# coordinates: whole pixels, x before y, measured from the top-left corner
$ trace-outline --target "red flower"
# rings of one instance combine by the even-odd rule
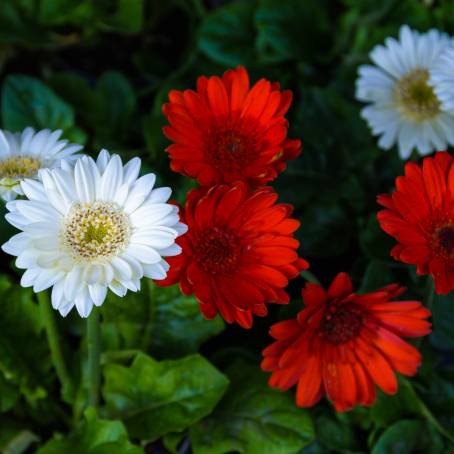
[[[421,361],[421,356],[416,348],[402,340],[399,336],[414,337],[422,336],[430,333],[430,323],[425,320],[431,313],[416,301],[391,301],[404,291],[403,287],[393,284],[371,293],[360,295],[353,293],[351,281],[347,273],[341,273],[334,279],[327,292],[319,285],[308,283],[302,292],[305,307],[295,319],[281,322],[271,326],[270,335],[277,340],[263,351],[262,370],[273,372],[269,381],[270,386],[286,390],[297,383],[296,402],[299,407],[309,407],[315,405],[325,393],[338,411],[346,411],[358,404],[371,405],[375,399],[375,383],[386,393],[393,394],[398,390],[394,370],[408,376],[414,375]]]
[[[454,160],[447,152],[439,152],[433,157],[428,157],[424,159],[421,166],[413,162],[408,162],[405,166],[405,175],[396,178],[396,190],[390,195],[380,195],[377,202],[386,208],[378,213],[377,217],[382,229],[397,240],[398,244],[392,249],[391,254],[395,259],[406,263],[416,265],[418,274],[432,274],[435,284],[436,292],[442,294],[449,293],[454,287]]]
[[[299,226],[299,221],[289,218],[293,208],[286,204],[275,204],[277,196],[271,187],[263,187],[250,193],[244,183],[239,182],[229,185],[220,185],[207,189],[192,190],[188,195],[186,206],[181,212],[182,222],[188,225],[188,233],[176,239],[183,251],[180,255],[166,259],[170,265],[167,280],[157,281],[157,285],[171,285],[179,281],[182,292],[187,295],[194,293],[206,318],[211,319],[219,312],[228,323],[235,322],[245,328],[251,328],[253,315],[263,316],[267,314],[266,303],[286,304],[290,300],[283,288],[287,286],[289,279],[297,276],[299,271],[308,267],[307,262],[299,258],[296,251],[300,243],[291,235]]]
[[[197,91],[189,90],[182,91],[172,90],[169,94],[170,102],[163,105],[163,111],[171,125],[164,127],[164,134],[175,143],[167,148],[171,161],[171,169],[195,179],[203,186],[209,186],[220,183],[241,180],[246,182],[251,186],[260,186],[272,180],[285,169],[287,160],[296,158],[300,152],[300,141],[286,139],[288,123],[284,116],[293,100],[290,90],[280,91],[279,84],[262,79],[251,88],[247,71],[242,66],[236,69],[226,71],[222,78],[215,76],[208,78],[202,75],[197,82]]]

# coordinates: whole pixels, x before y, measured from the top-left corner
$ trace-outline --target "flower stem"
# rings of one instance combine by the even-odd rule
[[[88,401],[89,405],[97,408],[99,401],[100,375],[100,358],[101,354],[100,343],[100,334],[99,313],[95,308],[87,320],[87,333],[88,355],[89,386],[89,392]]]
[[[45,328],[53,365],[55,369],[58,378],[63,388],[63,393],[71,395],[73,388],[72,380],[65,363],[63,354],[61,349],[61,345],[57,329],[53,310],[50,303],[48,294],[45,290],[41,292],[37,293],[37,297],[40,309],[41,315]]]

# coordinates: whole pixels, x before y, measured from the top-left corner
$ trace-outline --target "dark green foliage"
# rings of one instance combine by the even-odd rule
[[[361,105],[354,100],[354,86],[358,65],[367,62],[370,48],[397,32],[403,22],[422,31],[435,27],[454,35],[453,1],[377,0],[1,0],[0,9],[1,128],[18,131],[26,127],[62,129],[64,138],[85,144],[85,153],[95,156],[102,147],[121,154],[124,162],[134,156],[142,157],[143,172],[156,172],[159,184],[173,187],[175,198],[182,202],[194,183],[171,172],[164,148],[170,144],[161,133],[165,120],[160,111],[170,89],[194,88],[197,76],[217,74],[240,63],[247,66],[253,81],[266,77],[293,91],[294,100],[289,113],[290,137],[302,139],[303,152],[274,183],[282,202],[292,203],[302,228],[296,234],[301,243],[301,255],[311,262],[311,270],[325,285],[338,271],[349,271],[360,291],[369,291],[395,281],[408,286],[408,298],[429,301],[425,279],[388,256],[394,242],[378,228],[376,195],[390,190],[404,167],[395,149],[383,153],[360,116]],[[110,295],[101,310],[103,398],[99,415],[88,409],[85,324],[74,314],[63,320],[56,313],[62,348],[78,392],[63,396],[51,360],[39,308],[32,291],[18,286],[20,276],[4,253],[0,278],[0,451],[9,454],[126,454],[175,452],[201,454],[374,453],[454,453],[454,296],[436,297],[433,306],[434,333],[420,345],[424,360],[420,373],[410,381],[401,379],[399,391],[394,397],[380,393],[374,408],[358,408],[347,414],[336,414],[326,399],[310,410],[295,407],[293,391],[282,393],[268,388],[260,366],[260,351],[271,342],[267,332],[271,324],[301,310],[300,290],[305,281],[298,277],[289,288],[291,305],[275,311],[248,331],[225,325],[220,318],[205,321],[194,298],[182,296],[177,286],[163,290],[143,280],[141,292],[121,298]],[[14,231],[4,220],[0,229],[0,239],[3,244]]]

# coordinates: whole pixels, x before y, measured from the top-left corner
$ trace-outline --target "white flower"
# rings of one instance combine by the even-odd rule
[[[400,28],[399,41],[388,37],[385,46],[379,45],[372,50],[370,57],[376,66],[366,65],[360,67],[356,88],[356,96],[359,100],[372,103],[362,110],[362,117],[366,119],[374,135],[381,136],[378,143],[381,148],[388,149],[398,142],[400,156],[404,159],[409,157],[413,149],[417,149],[420,154],[424,155],[436,150],[445,150],[448,144],[454,144],[454,113],[444,108],[429,82],[431,71],[437,64],[443,50],[452,45],[449,36],[433,29],[421,34],[404,25]]]
[[[59,130],[53,132],[47,129],[35,132],[33,128],[28,127],[22,133],[14,133],[0,130],[0,196],[3,200],[8,201],[15,199],[18,195],[24,195],[21,189],[20,182],[25,178],[36,178],[40,168],[54,168],[60,165],[61,160],[74,160],[79,156],[73,155],[84,147],[74,144],[70,144],[65,140],[58,140],[63,132]]]
[[[442,53],[437,64],[431,72],[431,78],[430,80],[436,94],[441,102],[444,109],[449,110],[454,110],[454,47],[449,45]]]
[[[22,231],[14,236],[2,247],[4,251],[17,257],[16,266],[25,270],[20,283],[25,287],[33,286],[35,293],[52,287],[52,304],[64,317],[75,305],[81,317],[88,317],[94,305],[99,306],[104,302],[108,288],[121,297],[129,290],[134,291],[140,290],[140,278],[145,277],[159,280],[165,278],[169,267],[163,257],[178,255],[182,249],[175,243],[175,239],[186,231],[186,226],[179,222],[178,207],[167,203],[171,193],[170,187],[153,189],[156,175],[148,174],[138,178],[141,160],[136,157],[123,166],[120,157],[102,150],[96,162],[88,156],[80,157],[74,165],[63,160],[61,168],[40,170],[39,181],[27,179],[20,184],[27,200],[18,200],[7,203],[7,220]]]

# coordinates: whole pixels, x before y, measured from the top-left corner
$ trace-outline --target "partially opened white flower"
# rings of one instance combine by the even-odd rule
[[[437,96],[442,104],[443,108],[447,110],[454,110],[454,46],[448,46],[442,53],[438,61],[438,63],[431,72],[431,83]]]
[[[64,317],[75,305],[81,317],[88,317],[94,305],[99,306],[104,302],[108,288],[121,297],[129,290],[134,291],[140,290],[140,278],[145,277],[160,280],[166,277],[168,266],[163,257],[177,255],[182,251],[174,240],[186,231],[186,226],[179,222],[178,207],[167,203],[171,193],[170,187],[153,189],[156,175],[148,174],[138,178],[141,160],[136,157],[123,166],[120,157],[103,150],[96,161],[86,156],[79,158],[74,165],[64,161],[61,168],[39,171],[40,181],[27,179],[21,183],[22,189],[28,199],[9,202],[6,206],[10,212],[6,215],[7,220],[22,231],[14,236],[2,247],[5,252],[17,256],[16,266],[25,270],[20,283],[25,287],[33,286],[35,293],[52,287],[52,304]]]
[[[358,79],[356,85],[356,98],[370,104],[362,110],[361,114],[367,121],[374,135],[381,136],[378,143],[381,148],[388,149],[397,143],[400,156],[405,160],[415,148],[422,156],[436,150],[445,150],[448,144],[454,144],[454,113],[445,109],[429,81],[432,69],[438,64],[441,53],[452,44],[450,36],[433,29],[425,33],[418,33],[405,25],[400,28],[399,41],[388,37],[384,45],[378,45],[370,52],[370,57],[376,66],[368,65],[360,66]]]
[[[26,178],[36,178],[39,170],[43,168],[54,168],[60,165],[61,160],[75,160],[78,156],[74,154],[83,148],[81,145],[71,144],[66,140],[59,140],[62,130],[51,131],[47,129],[37,132],[32,128],[29,127],[19,133],[12,133],[8,131],[0,130],[0,196],[3,200],[8,201],[15,199],[18,195],[24,195],[19,183]]]

